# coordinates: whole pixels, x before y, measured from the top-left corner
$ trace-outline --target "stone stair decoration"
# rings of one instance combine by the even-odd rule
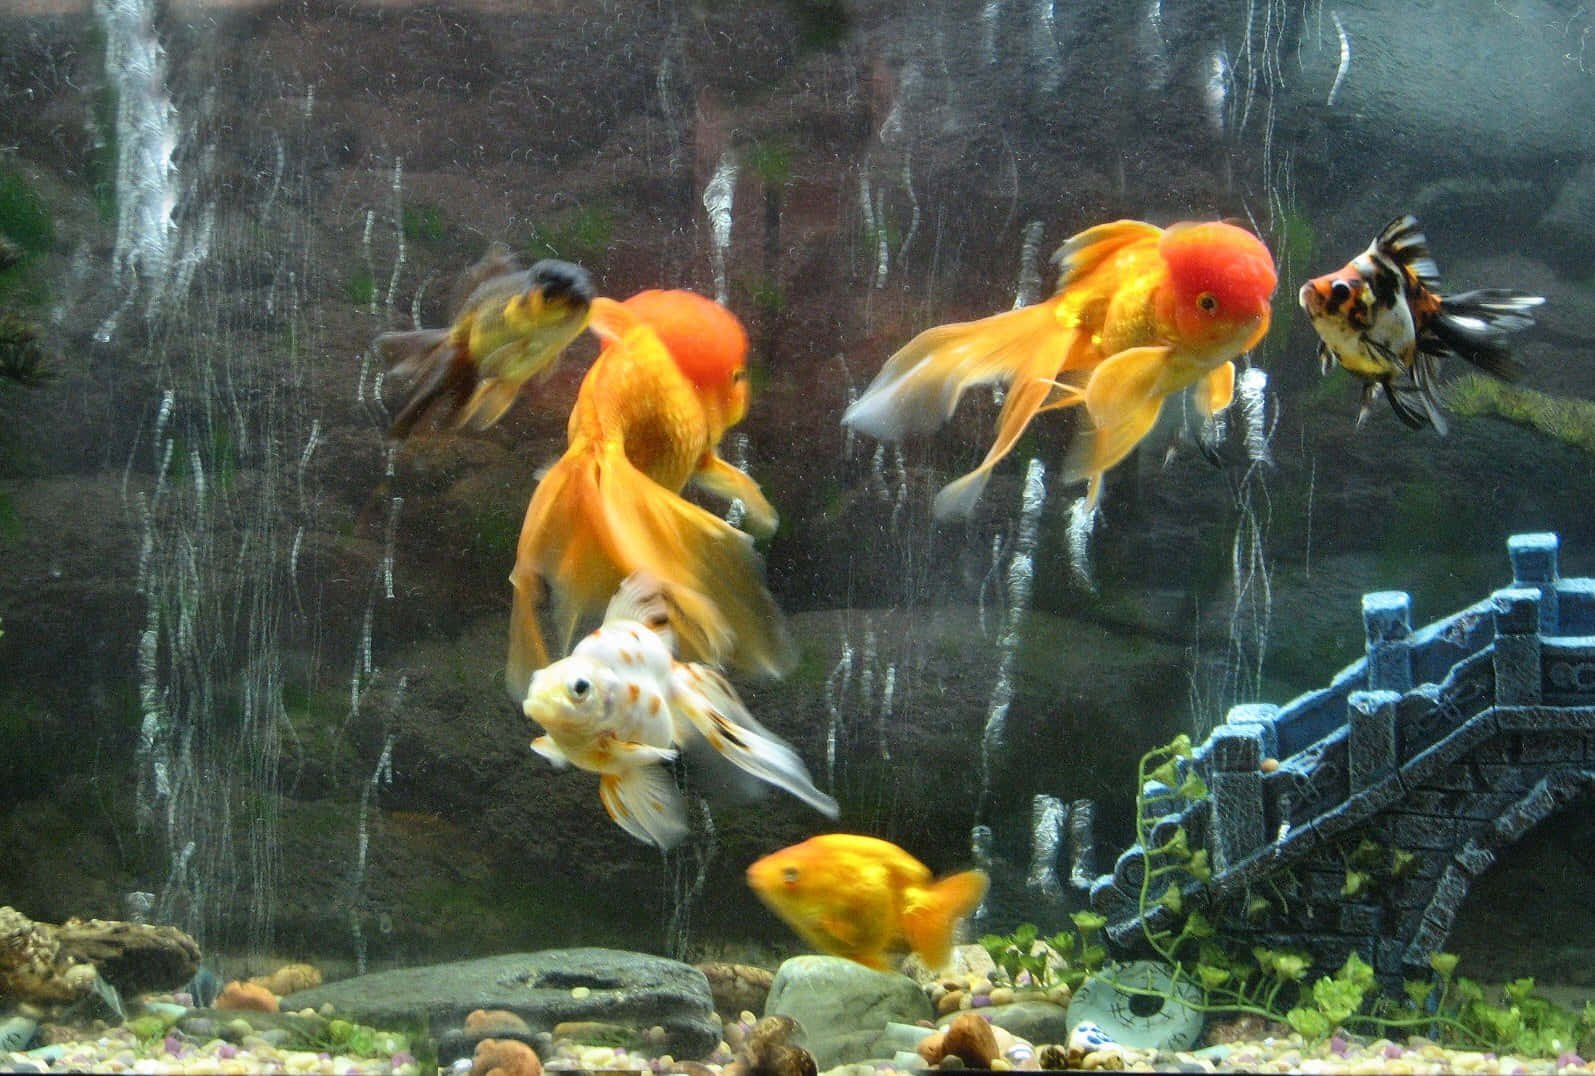
[[[1169,807],[1151,828],[1154,868],[1162,864],[1157,849],[1183,829],[1189,850],[1206,850],[1204,878],[1176,873],[1184,914],[1197,907],[1230,942],[1310,952],[1316,973],[1331,972],[1355,951],[1389,989],[1399,989],[1402,979],[1427,977],[1429,955],[1441,951],[1470,886],[1534,826],[1595,789],[1595,578],[1558,578],[1558,536],[1541,532],[1509,538],[1513,584],[1442,620],[1413,630],[1410,597],[1404,592],[1369,592],[1362,601],[1367,653],[1322,687],[1284,705],[1239,705],[1175,770],[1181,783],[1194,772],[1208,792],[1192,799],[1159,796],[1167,787],[1142,789],[1142,801]],[[1136,844],[1091,886],[1091,905],[1109,919],[1108,942],[1123,954],[1146,952],[1142,923],[1156,931],[1176,923],[1170,908],[1138,899],[1148,854]]]

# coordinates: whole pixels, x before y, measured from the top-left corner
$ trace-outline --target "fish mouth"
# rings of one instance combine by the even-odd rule
[[[1301,308],[1310,315],[1315,315],[1322,312],[1322,302],[1317,291],[1313,287],[1311,283],[1307,283],[1300,288],[1298,294],[1298,302]]]

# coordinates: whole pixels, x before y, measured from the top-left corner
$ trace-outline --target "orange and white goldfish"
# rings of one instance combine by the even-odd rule
[[[1337,271],[1308,280],[1297,295],[1320,340],[1318,352],[1324,373],[1336,362],[1364,382],[1357,423],[1364,421],[1375,397],[1385,394],[1396,416],[1411,429],[1432,425],[1441,435],[1448,431],[1436,393],[1440,362],[1447,357],[1459,356],[1491,375],[1511,382],[1521,377],[1524,368],[1511,357],[1506,335],[1533,326],[1532,309],[1544,303],[1543,297],[1505,289],[1481,289],[1442,297],[1438,269],[1416,218],[1409,214],[1390,221],[1366,250]]]
[[[389,428],[390,437],[405,438],[420,420],[436,410],[438,423],[456,428],[486,429],[498,421],[513,403],[522,385],[530,378],[548,373],[565,349],[586,327],[595,291],[588,271],[570,262],[546,259],[523,271],[507,251],[497,246],[465,275],[470,289],[448,328],[383,333],[372,344],[391,365],[393,375],[415,379],[409,397]]]
[[[970,869],[935,881],[929,869],[907,852],[884,839],[839,833],[821,835],[769,854],[747,867],[747,882],[764,903],[814,948],[878,969],[886,969],[886,952],[904,947],[919,955],[932,970],[948,964],[957,924],[978,906],[989,886],[985,872]]]
[[[532,749],[557,766],[571,765],[600,774],[600,798],[611,818],[629,834],[668,850],[689,833],[684,805],[671,773],[665,767],[693,737],[700,737],[738,768],[784,790],[830,817],[838,815],[836,800],[817,790],[796,751],[753,719],[725,677],[712,666],[675,661],[668,606],[659,582],[640,572],[627,577],[609,603],[603,625],[582,640],[568,657],[535,672],[522,705],[524,714],[546,731],[531,742]]]
[[[724,432],[744,417],[748,406],[747,335],[735,314],[709,299],[687,291],[645,291],[621,303],[600,297],[592,305],[591,326],[606,344],[583,381],[568,422],[568,449],[541,479],[526,511],[511,581],[514,591],[506,679],[513,697],[522,698],[534,671],[568,646],[580,620],[596,616],[624,577],[644,570],[663,585],[673,631],[685,657],[772,675],[783,674],[796,660],[778,608],[763,584],[762,565],[750,535],[678,495],[689,480],[715,494],[743,502],[747,527],[760,537],[774,533],[778,516],[755,482],[716,454]]]
[[[938,520],[970,515],[994,467],[1008,454],[1034,416],[1040,412],[1084,404],[1091,423],[1090,435],[1077,440],[1064,464],[1065,481],[1088,480],[1087,507],[1097,505],[1104,473],[1127,456],[1152,429],[1166,396],[1198,384],[1198,409],[1209,415],[1227,406],[1233,396],[1234,359],[1256,345],[1268,330],[1276,272],[1270,252],[1254,234],[1224,222],[1179,223],[1164,229],[1141,221],[1121,220],[1087,229],[1066,241],[1052,257],[1061,270],[1055,295],[1044,302],[971,322],[944,325],[924,331],[891,357],[868,388],[844,413],[843,423],[880,439],[893,441],[934,429],[950,418],[966,389],[987,383],[1008,387],[994,442],[980,466],[941,489],[933,505]]]

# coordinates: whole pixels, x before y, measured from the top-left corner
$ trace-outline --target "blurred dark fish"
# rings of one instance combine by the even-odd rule
[[[1435,392],[1441,359],[1459,356],[1494,377],[1513,382],[1525,371],[1511,356],[1506,336],[1535,324],[1531,311],[1545,301],[1543,297],[1506,289],[1480,289],[1443,297],[1438,270],[1416,218],[1409,213],[1390,222],[1367,249],[1338,271],[1311,279],[1300,288],[1299,301],[1320,338],[1318,353],[1325,372],[1336,362],[1364,382],[1358,423],[1363,422],[1374,399],[1383,392],[1400,421],[1417,430],[1431,424],[1442,435],[1448,430]]]
[[[548,373],[568,345],[586,327],[595,290],[588,271],[570,262],[546,259],[523,271],[507,251],[496,247],[466,274],[472,286],[448,328],[383,333],[372,344],[391,366],[393,375],[414,378],[409,397],[389,428],[390,437],[404,438],[429,414],[437,425],[484,430],[503,417],[527,379]]]

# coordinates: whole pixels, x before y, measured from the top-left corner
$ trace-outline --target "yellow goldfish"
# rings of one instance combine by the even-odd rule
[[[415,379],[410,395],[389,428],[390,437],[404,438],[424,416],[437,409],[439,422],[457,428],[486,429],[503,417],[527,379],[548,373],[568,345],[581,333],[587,323],[595,289],[587,270],[568,262],[545,258],[524,271],[502,247],[496,247],[466,274],[471,288],[448,328],[381,333],[372,345],[392,366],[392,374]]]
[[[603,625],[583,639],[567,657],[534,673],[523,703],[523,712],[547,732],[532,742],[532,749],[557,766],[571,765],[600,774],[600,799],[612,819],[631,835],[669,850],[688,833],[685,807],[670,772],[664,768],[693,737],[700,737],[720,755],[747,773],[787,791],[831,818],[837,815],[836,801],[815,788],[803,762],[792,748],[753,719],[730,684],[714,667],[675,661],[669,610],[658,580],[636,572],[624,581],[609,603]]]
[[[708,298],[686,291],[645,291],[621,303],[604,298],[594,300],[590,323],[605,345],[584,379],[568,423],[568,448],[537,485],[524,519],[511,583],[514,591],[506,681],[515,699],[523,697],[534,670],[548,664],[550,650],[564,651],[582,618],[598,613],[624,577],[642,570],[661,582],[676,640],[687,657],[769,674],[785,673],[796,659],[779,611],[763,583],[761,562],[749,535],[678,495],[689,480],[718,495],[744,503],[749,530],[762,536],[774,533],[777,514],[753,480],[715,452],[724,432],[744,417],[748,403],[746,332],[734,314]],[[551,605],[553,622],[545,629],[543,613]]]
[[[1225,408],[1233,396],[1234,359],[1257,344],[1268,330],[1276,274],[1272,257],[1256,235],[1223,222],[1179,223],[1164,229],[1136,220],[1119,220],[1075,234],[1053,255],[1061,270],[1055,295],[1042,303],[981,319],[927,329],[890,357],[869,387],[845,412],[843,423],[880,439],[893,441],[934,429],[950,418],[965,390],[984,383],[1008,386],[994,442],[980,466],[941,489],[933,506],[938,520],[970,515],[994,467],[1006,456],[1037,412],[1084,404],[1092,426],[1088,437],[1077,439],[1064,464],[1065,481],[1088,480],[1087,506],[1096,507],[1104,473],[1127,456],[1151,430],[1167,396],[1199,384],[1196,404],[1205,415]]]
[[[974,910],[985,896],[989,881],[984,872],[972,869],[934,881],[930,869],[899,847],[882,839],[850,834],[824,834],[767,855],[746,868],[747,882],[760,899],[814,948],[878,969],[886,969],[886,952],[905,947],[919,955],[934,970],[948,963],[958,921]]]

